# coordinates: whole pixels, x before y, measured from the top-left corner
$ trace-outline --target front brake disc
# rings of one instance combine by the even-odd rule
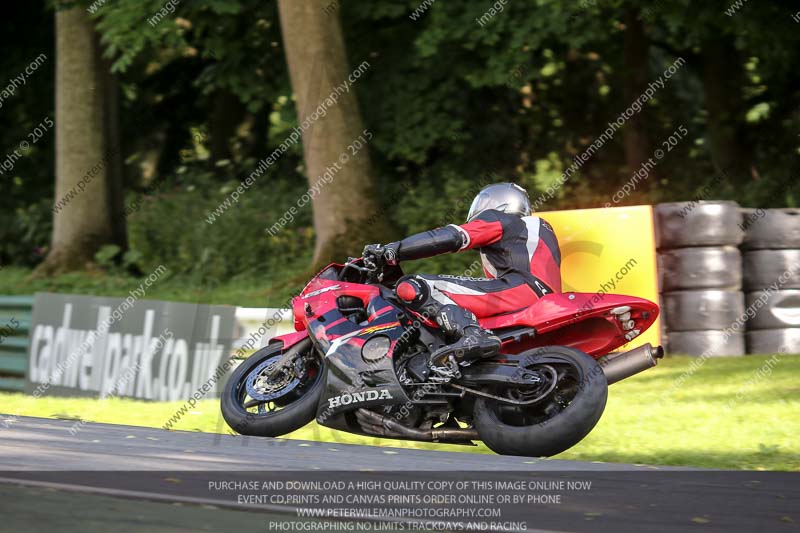
[[[277,355],[264,361],[251,371],[247,377],[245,382],[248,395],[255,400],[264,401],[273,400],[284,396],[293,390],[299,385],[300,381],[293,370],[293,367],[284,367],[277,376],[269,377],[266,369],[280,359],[281,355]]]

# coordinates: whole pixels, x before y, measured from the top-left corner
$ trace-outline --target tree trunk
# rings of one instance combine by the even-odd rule
[[[746,111],[742,91],[745,81],[745,77],[741,57],[731,38],[719,35],[703,43],[703,86],[706,106],[708,113],[708,128],[712,161],[717,171],[725,175],[733,182],[732,186],[742,185],[757,175],[754,165],[752,151],[747,140],[745,118]]]
[[[126,219],[124,215],[124,178],[121,133],[119,111],[119,85],[116,75],[111,72],[111,63],[108,59],[104,59],[100,66],[103,76],[106,95],[104,120],[105,126],[105,155],[108,162],[107,167],[107,187],[109,207],[109,222],[111,229],[112,243],[118,245],[123,253],[128,250],[127,227]],[[101,54],[98,35],[96,39],[97,55]]]
[[[308,179],[311,187],[322,184],[321,190],[313,195],[314,224],[316,232],[316,244],[314,254],[314,267],[331,259],[341,260],[348,255],[359,255],[364,244],[385,241],[393,236],[388,218],[381,218],[374,223],[375,215],[382,213],[367,147],[362,148],[354,155],[347,147],[364,134],[364,127],[352,84],[349,91],[339,91],[338,102],[327,106],[325,117],[321,116],[302,133]],[[293,90],[296,97],[299,124],[303,123],[336,88],[346,82],[352,71],[348,64],[339,19],[324,12],[328,0],[278,0],[284,42]],[[333,170],[333,180],[327,183],[319,179]]]
[[[624,82],[624,89],[625,101],[629,103],[633,102],[647,89],[649,77],[648,61],[649,57],[649,41],[638,9],[630,8],[626,10],[625,20],[626,24],[624,35],[624,61],[625,65]],[[647,111],[644,106],[641,111],[632,116],[625,126],[623,133],[626,161],[630,173],[636,172],[646,162],[652,157],[652,147],[647,128]],[[657,169],[650,170],[648,180],[652,186],[660,181]]]
[[[109,81],[92,23],[83,7],[76,7],[56,11],[56,191],[52,240],[49,254],[36,271],[36,275],[50,275],[84,268],[103,245],[114,243],[115,233],[118,239],[121,229],[111,225],[112,199],[122,193],[120,183],[110,187],[109,176],[117,172],[114,168],[119,146],[112,146],[107,140],[115,118],[108,114]]]
[[[236,130],[246,115],[246,108],[233,93],[225,89],[220,89],[215,92],[212,98],[212,109],[209,117],[210,147],[210,163],[214,165],[221,160],[230,160],[233,156],[231,148],[231,142],[236,135]]]

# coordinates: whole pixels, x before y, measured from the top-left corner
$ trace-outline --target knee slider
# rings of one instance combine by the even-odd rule
[[[427,284],[413,276],[405,276],[398,281],[395,289],[395,293],[399,299],[410,307],[414,308],[422,306],[428,300],[429,294],[429,289]]]

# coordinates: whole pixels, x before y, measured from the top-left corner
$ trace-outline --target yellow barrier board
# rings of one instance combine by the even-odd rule
[[[534,213],[552,224],[558,238],[562,254],[561,270],[563,291],[595,293],[602,297],[606,294],[619,294],[640,297],[658,303],[655,236],[653,222],[653,211],[651,206],[633,206],[627,207],[543,212]],[[658,322],[623,349],[631,349],[649,342],[654,345],[660,345],[660,316]]]

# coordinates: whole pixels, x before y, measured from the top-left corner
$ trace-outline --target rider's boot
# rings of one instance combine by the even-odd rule
[[[435,316],[437,322],[445,335],[452,339],[452,343],[437,350],[432,353],[429,362],[429,366],[444,366],[452,354],[460,366],[467,366],[477,360],[494,356],[500,351],[501,343],[500,338],[481,328],[474,314],[467,310],[456,305],[450,304],[441,306]]]

